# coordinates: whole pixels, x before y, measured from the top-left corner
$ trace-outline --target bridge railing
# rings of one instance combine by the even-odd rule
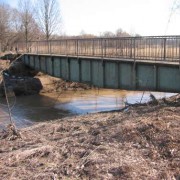
[[[19,52],[29,53],[46,54],[51,54],[79,56],[87,56],[107,58],[112,58],[142,60],[152,60],[175,61],[180,61],[180,36],[147,36],[145,37],[124,37],[102,38],[88,38],[70,39],[66,39],[43,41],[29,41],[28,43],[22,42],[18,42],[16,45]]]

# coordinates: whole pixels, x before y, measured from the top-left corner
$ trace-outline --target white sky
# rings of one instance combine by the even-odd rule
[[[115,32],[119,27],[126,31],[132,34],[137,33],[141,35],[180,35],[180,9],[175,11],[172,15],[169,24],[168,22],[171,12],[172,6],[179,3],[180,5],[180,0],[58,0],[60,4],[61,11],[63,23],[63,31],[68,35],[77,35],[84,31],[85,33],[94,34],[98,35],[106,31]],[[18,0],[6,0],[7,1],[15,5]],[[1,1],[6,1],[4,0],[0,0]]]

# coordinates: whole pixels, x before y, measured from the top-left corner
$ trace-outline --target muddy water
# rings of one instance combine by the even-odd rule
[[[12,107],[13,105],[12,114],[14,119],[19,127],[29,126],[34,122],[50,120],[58,119],[63,117],[77,114],[81,114],[92,113],[102,111],[107,111],[119,109],[123,108],[125,106],[125,102],[131,103],[142,102],[147,102],[149,99],[149,92],[144,92],[146,93],[134,91],[110,90],[90,90],[86,91],[71,91],[60,93],[38,95],[17,97],[16,100],[11,96],[10,103]],[[157,98],[168,97],[174,94],[168,93],[163,93],[151,92]],[[1,98],[0,106],[0,110],[7,110],[7,107],[3,105],[6,102]],[[0,124],[3,122],[1,118]]]

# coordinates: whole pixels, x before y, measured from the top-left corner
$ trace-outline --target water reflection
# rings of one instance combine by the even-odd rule
[[[147,92],[143,94],[143,92],[137,91],[107,90],[95,90],[97,91],[91,90],[87,90],[89,91],[76,92],[75,91],[73,95],[72,92],[65,92],[65,94],[58,99],[58,103],[56,103],[54,107],[58,109],[61,109],[68,110],[74,113],[80,114],[93,113],[93,112],[106,111],[115,110],[123,108],[125,106],[125,102],[132,103],[143,102],[147,102],[149,99],[150,92]],[[172,93],[165,93],[153,92],[156,98],[167,97],[173,95]]]
[[[141,102],[139,101],[146,102],[149,100],[149,92],[146,92],[143,96],[143,92],[133,91],[111,90],[105,90],[100,90],[75,91],[69,91],[59,94],[59,93],[39,95],[17,97],[15,106],[12,110],[13,117],[18,124],[22,125],[29,125],[28,123],[40,121],[52,120],[76,114],[81,114],[92,113],[102,111],[106,111],[119,109],[124,108],[125,102],[132,103]],[[172,93],[165,93],[153,92],[152,94],[157,98],[163,97],[167,97],[173,95]],[[0,109],[7,110],[2,104],[6,102],[1,98]]]

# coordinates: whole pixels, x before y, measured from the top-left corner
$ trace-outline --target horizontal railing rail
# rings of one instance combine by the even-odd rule
[[[15,45],[15,49],[23,53],[49,54],[54,54],[70,56],[88,56],[92,57],[113,58],[123,59],[146,60],[153,60],[172,61],[176,61],[180,62],[180,36],[142,36],[138,37],[120,37],[98,38],[73,38],[56,40],[42,41],[38,41],[18,42]]]

